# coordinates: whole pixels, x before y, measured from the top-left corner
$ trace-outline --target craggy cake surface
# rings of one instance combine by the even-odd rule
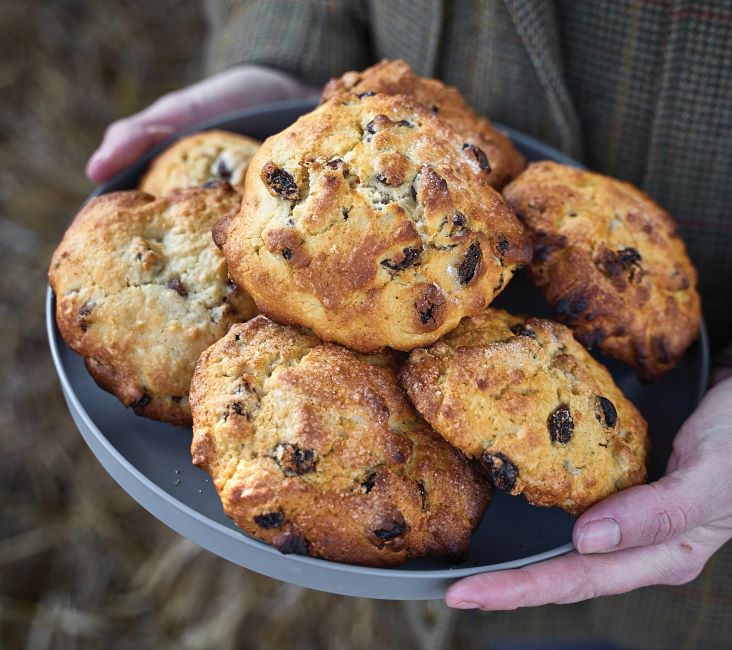
[[[701,319],[700,299],[696,289],[697,275],[671,216],[636,187],[609,177],[552,162],[531,163],[525,172],[504,190],[504,195],[533,232],[535,253],[529,272],[561,319],[572,328],[579,340],[635,367],[641,379],[654,379],[673,367],[698,335]]]
[[[228,182],[237,189],[243,188],[245,173],[252,158],[260,145],[258,141],[240,134],[222,130],[209,130],[181,138],[165,150],[154,159],[140,182],[139,190],[158,196],[163,196],[174,190],[195,187],[218,181]]]
[[[575,340],[567,327],[547,320],[514,316],[491,308],[482,315],[464,320],[457,329],[429,348],[412,351],[399,379],[420,413],[451,443],[483,464],[495,486],[513,494],[524,494],[533,505],[558,506],[576,515],[613,492],[643,482],[648,444],[646,421],[614,383],[609,373]]]
[[[431,343],[455,326],[463,316],[480,312],[509,281],[516,267],[531,260],[530,239],[518,218],[489,183],[477,151],[466,148],[441,119],[409,97],[380,95],[361,98],[345,94],[324,104],[263,144],[252,162],[247,176],[241,212],[217,225],[213,237],[224,249],[232,279],[252,294],[261,312],[278,322],[308,326],[320,337],[364,352],[387,346],[404,350]]]
[[[385,60],[361,72],[352,71],[331,80],[324,88],[321,99],[325,102],[343,91],[359,95],[366,93],[386,93],[412,96],[442,118],[465,142],[476,145],[485,153],[490,169],[486,177],[493,187],[500,189],[526,166],[525,158],[515,149],[507,136],[493,127],[489,120],[474,113],[458,90],[437,80],[418,76],[404,60]]]
[[[211,239],[211,226],[224,215],[238,207],[241,197],[226,183],[212,189],[189,189],[161,199],[136,191],[110,193],[91,200],[76,217],[53,256],[48,277],[56,297],[56,317],[59,328],[68,345],[85,358],[87,367],[99,385],[111,392],[140,415],[184,425],[191,421],[188,397],[190,381],[197,358],[204,349],[226,333],[232,323],[252,317],[256,312],[250,297],[227,281],[225,260]]]
[[[453,561],[465,556],[472,535],[489,500],[488,487],[465,457],[439,437],[412,408],[397,381],[394,359],[385,353],[368,357],[322,341],[298,328],[278,325],[261,316],[231,328],[228,334],[201,355],[192,381],[191,401],[194,423],[193,462],[211,474],[227,513],[241,529],[274,545],[284,553],[293,552],[349,563],[389,567],[425,555]]]

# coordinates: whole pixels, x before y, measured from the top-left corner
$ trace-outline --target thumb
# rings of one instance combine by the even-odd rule
[[[676,471],[654,483],[633,487],[612,495],[585,512],[576,522],[573,532],[573,543],[581,554],[604,552],[662,543],[673,538],[704,520],[706,515],[705,503],[709,499],[690,471]]]

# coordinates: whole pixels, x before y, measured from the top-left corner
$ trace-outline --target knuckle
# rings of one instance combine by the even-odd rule
[[[607,594],[607,588],[604,584],[603,576],[599,574],[596,570],[591,570],[586,566],[583,571],[583,578],[578,591],[580,596],[577,600],[594,599]]]
[[[121,118],[113,122],[106,128],[105,133],[105,138],[116,135],[117,133],[126,129],[129,127],[129,118]]]
[[[650,540],[651,544],[657,544],[674,537],[682,532],[686,529],[688,523],[688,519],[684,510],[678,506],[670,506],[657,511],[654,515],[652,519],[650,531]]]
[[[541,598],[545,592],[545,587],[537,577],[531,567],[523,567],[518,569],[517,570],[517,577],[528,586],[527,591],[527,603],[531,606],[541,603]]]
[[[604,595],[598,588],[593,585],[584,584],[578,586],[570,593],[555,602],[558,604],[570,604],[580,602],[586,600],[592,600],[601,596]]]
[[[186,89],[177,89],[168,92],[159,97],[153,104],[171,104],[179,101],[185,97],[186,93]]]
[[[160,97],[143,112],[149,117],[155,115],[166,114],[172,112],[176,112],[180,110],[182,106],[188,105],[192,99],[196,97],[196,93],[190,93],[185,89],[178,89],[165,94]]]
[[[573,584],[572,588],[564,594],[562,598],[555,601],[559,604],[568,604],[593,599],[605,594],[599,583],[598,578],[594,571],[590,569],[587,563],[583,562],[579,566],[579,574]]]

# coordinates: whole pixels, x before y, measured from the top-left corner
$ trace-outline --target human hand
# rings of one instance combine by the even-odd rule
[[[261,66],[242,65],[210,77],[192,85],[165,95],[143,110],[133,115],[116,121],[107,128],[101,144],[88,160],[86,171],[87,175],[93,182],[103,182],[130,164],[150,147],[178,130],[199,121],[249,106],[271,101],[318,96],[318,89],[299,82],[285,73]]]
[[[709,391],[697,409],[684,424],[675,439],[665,476],[655,483],[633,487],[610,496],[581,515],[574,526],[573,539],[576,550],[566,555],[523,568],[471,576],[452,585],[446,595],[447,605],[462,609],[504,610],[551,603],[566,604],[605,595],[619,594],[648,585],[681,585],[695,578],[715,551],[732,537],[732,377],[728,376]]]

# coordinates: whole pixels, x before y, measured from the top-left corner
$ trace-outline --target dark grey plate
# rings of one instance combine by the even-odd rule
[[[572,518],[559,510],[530,507],[525,500],[497,492],[482,523],[474,537],[469,558],[462,565],[450,566],[430,559],[411,562],[398,569],[372,569],[293,555],[282,555],[273,548],[240,532],[224,514],[219,499],[207,475],[191,465],[189,450],[191,431],[138,417],[97,386],[85,369],[82,360],[66,346],[55,325],[53,293],[47,290],[47,328],[52,355],[71,414],[91,450],[114,479],[147,510],[170,527],[210,551],[251,570],[303,586],[340,594],[391,599],[440,599],[448,586],[457,578],[487,571],[520,567],[571,551]],[[654,446],[649,469],[652,477],[661,475],[676,431],[699,401],[706,388],[709,353],[705,330],[701,337],[675,369],[655,384],[640,384],[627,367],[602,357],[622,390],[637,405],[648,421]],[[313,105],[305,102],[287,102],[248,110],[193,127],[188,132],[216,126],[262,139],[286,127]],[[536,315],[550,314],[542,296],[519,275],[494,304],[511,310]],[[551,159],[570,164],[578,164],[555,150],[519,132],[503,127],[528,159]],[[91,196],[134,187],[152,156],[166,146],[164,142],[115,179],[99,187]]]

